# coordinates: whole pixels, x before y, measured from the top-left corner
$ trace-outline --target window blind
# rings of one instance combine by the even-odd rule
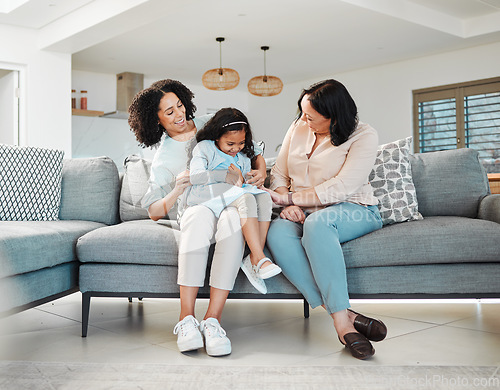
[[[467,147],[478,151],[480,159],[488,173],[500,173],[500,78],[489,79],[413,91],[414,103],[414,133],[415,145],[415,151],[421,153]]]

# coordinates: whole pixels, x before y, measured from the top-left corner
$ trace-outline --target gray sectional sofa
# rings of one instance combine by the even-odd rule
[[[140,207],[140,199],[146,188],[150,164],[134,155],[127,160],[125,174],[120,178],[114,162],[107,158],[64,160],[60,221],[44,222],[0,222],[0,292],[4,298],[8,294],[8,306],[2,308],[3,313],[17,311],[80,289],[82,293],[82,335],[86,337],[91,298],[102,296],[145,297],[177,297],[177,244],[180,236],[177,223],[169,220],[151,221]],[[486,174],[479,162],[477,152],[469,149],[411,155],[410,160],[422,220],[388,225],[377,231],[343,244],[351,298],[430,297],[500,297],[500,195],[490,195]],[[260,295],[240,272],[230,298],[301,298],[299,292],[281,275],[267,281],[269,294]],[[209,290],[207,284],[200,294],[207,296]]]
[[[76,243],[80,237],[93,230],[119,222],[118,205],[120,193],[120,183],[117,167],[110,158],[92,158],[90,159],[74,159],[64,160],[62,173],[61,204],[58,221],[0,221],[0,228],[0,303],[0,312],[4,315],[20,311],[74,292],[78,290],[79,268],[80,264],[76,255]]]

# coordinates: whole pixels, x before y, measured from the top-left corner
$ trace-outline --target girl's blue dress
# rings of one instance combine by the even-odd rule
[[[190,177],[192,185],[187,196],[187,203],[189,206],[201,204],[211,209],[218,218],[224,208],[246,193],[258,194],[266,192],[250,184],[245,184],[241,187],[234,186],[225,182],[228,168],[232,164],[236,165],[241,171],[244,178],[251,169],[251,161],[246,155],[239,153],[234,157],[224,153],[217,148],[214,141],[200,141],[193,150],[193,157],[190,164]]]

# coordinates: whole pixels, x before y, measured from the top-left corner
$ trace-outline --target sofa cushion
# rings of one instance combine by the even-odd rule
[[[416,189],[419,206],[419,210],[424,217],[444,215],[476,218],[480,200],[489,193],[488,179],[478,157],[478,152],[472,149],[465,148],[461,149],[414,154],[410,156],[413,178]]]
[[[177,265],[178,242],[180,235],[177,223],[173,221],[161,220],[157,222],[150,220],[137,220],[122,223],[114,226],[106,227],[87,233],[78,240],[77,247],[78,259],[82,262],[125,263],[138,264],[163,265]]]
[[[347,268],[370,267],[381,267],[397,265],[440,264],[456,263],[491,262],[499,263],[500,259],[500,224],[494,222],[470,218],[449,216],[427,217],[422,220],[409,223],[386,226],[367,235],[345,243],[342,246],[345,257]]]
[[[34,147],[22,147],[0,144],[0,221],[52,221],[58,219],[61,196],[61,178],[63,151],[46,149]]]
[[[63,169],[61,203],[59,218],[63,220],[82,220],[100,222],[109,225],[119,223],[118,203],[119,203],[120,184],[118,171],[114,161],[107,157],[98,157],[96,158],[88,158],[64,160],[63,165]]]
[[[384,225],[400,222],[423,219],[418,210],[418,205],[409,158],[412,136],[407,138],[386,144],[379,145],[376,160],[372,171],[369,177],[369,181],[373,189],[374,195],[380,200],[378,205],[382,220]]]
[[[127,157],[124,163],[125,170],[122,182],[119,206],[121,221],[128,221],[142,219],[149,219],[148,212],[141,205],[141,201],[148,189],[148,183],[151,167],[151,161],[143,159],[137,155],[132,155]]]
[[[85,221],[5,221],[0,223],[0,278],[37,270],[76,260],[75,247],[78,238],[91,230],[106,226],[100,223]]]

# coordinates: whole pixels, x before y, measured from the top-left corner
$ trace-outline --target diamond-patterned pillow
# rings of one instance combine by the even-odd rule
[[[370,174],[369,179],[374,191],[374,195],[378,198],[379,202],[378,206],[382,219],[384,225],[407,221],[419,220],[423,219],[422,215],[418,212],[418,205],[415,188],[412,178],[411,165],[408,157],[410,152],[410,147],[412,140],[412,136],[407,138],[383,145],[379,145],[374,168]]]
[[[63,151],[45,149],[33,147],[22,147],[0,144],[0,221],[26,221],[31,220],[37,221],[58,220],[61,195],[62,165],[64,153]]]

